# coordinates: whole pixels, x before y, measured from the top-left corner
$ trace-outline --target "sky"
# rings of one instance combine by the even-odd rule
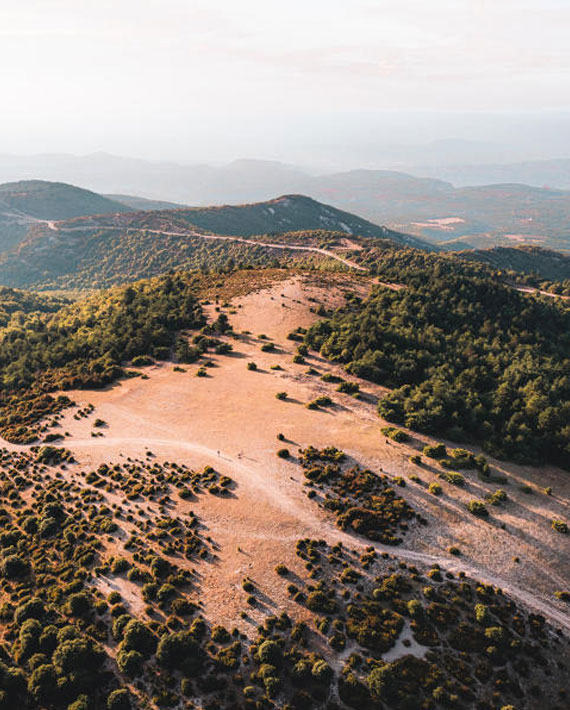
[[[24,153],[105,151],[142,157],[187,160],[220,160],[239,156],[287,158],[334,150],[335,140],[349,152],[351,141],[361,144],[354,159],[384,131],[383,142],[419,142],[441,138],[486,138],[485,131],[477,131],[461,115],[514,115],[569,111],[570,42],[566,41],[570,18],[569,0],[286,0],[2,0],[0,7],[0,83],[3,95],[0,114],[0,152]],[[491,131],[490,140],[503,140]]]

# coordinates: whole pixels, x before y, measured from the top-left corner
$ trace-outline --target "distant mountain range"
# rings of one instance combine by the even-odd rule
[[[283,194],[303,194],[372,222],[437,243],[448,249],[483,248],[499,245],[511,246],[523,243],[570,251],[570,192],[555,186],[570,186],[570,160],[538,161],[510,165],[421,168],[427,174],[446,176],[452,181],[429,177],[417,177],[402,172],[382,170],[354,170],[332,174],[318,175],[302,168],[273,161],[241,160],[222,166],[180,164],[151,162],[100,154],[85,157],[57,156],[0,159],[0,175],[11,174],[20,166],[21,175],[64,180],[101,192],[133,209],[170,208],[176,204],[189,205],[237,204],[264,201]],[[470,175],[475,183],[483,179],[488,184],[464,186]],[[149,205],[140,201],[142,197],[152,200]]]
[[[545,187],[557,189],[570,189],[570,159],[563,159],[528,161],[515,163],[493,164],[422,165],[410,169],[412,173],[441,179],[452,182],[456,187],[505,183],[518,183],[536,187]]]

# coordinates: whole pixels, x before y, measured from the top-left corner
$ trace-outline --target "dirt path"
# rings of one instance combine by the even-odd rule
[[[535,288],[531,287],[526,287],[509,284],[507,284],[516,290],[523,293],[538,294],[546,296],[550,298],[566,300],[570,300],[570,296],[564,296],[566,295],[552,293]]]

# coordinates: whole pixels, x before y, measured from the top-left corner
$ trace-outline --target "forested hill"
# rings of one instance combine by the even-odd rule
[[[506,272],[512,271],[528,274],[540,279],[563,282],[568,281],[570,286],[570,256],[556,251],[534,246],[521,246],[517,247],[495,247],[491,249],[485,249],[459,252],[459,256],[465,259],[483,262],[491,265],[494,269]]]
[[[561,302],[524,295],[470,266],[457,260],[409,251],[390,251],[376,269],[382,278],[403,284],[397,291],[378,286],[366,302],[356,301],[313,326],[306,337],[307,343],[328,358],[343,363],[350,372],[394,389],[379,403],[379,412],[384,418],[420,431],[444,435],[456,441],[477,441],[494,454],[525,462],[554,462],[569,467],[570,463],[570,310]]]

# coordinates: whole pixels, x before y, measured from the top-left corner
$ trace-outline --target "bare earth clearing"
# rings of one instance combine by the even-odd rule
[[[315,279],[296,276],[264,290],[235,299],[226,311],[238,338],[229,338],[235,352],[211,357],[216,366],[208,369],[208,377],[194,377],[199,365],[184,365],[184,372],[175,371],[171,362],[143,369],[148,379],[132,378],[104,391],[67,393],[80,407],[92,402],[95,413],[78,421],[67,411],[60,429],[71,434],[61,444],[73,451],[83,468],[154,455],[158,461],[174,461],[198,469],[207,464],[236,481],[230,497],[204,495],[192,501],[176,500],[169,513],[195,511],[215,545],[216,560],[189,564],[198,570],[204,614],[217,622],[236,625],[253,634],[252,618],[258,623],[266,615],[285,610],[299,618],[310,613],[292,602],[281,584],[276,584],[275,565],[282,562],[294,573],[301,573],[303,563],[295,554],[295,541],[308,536],[360,550],[371,543],[336,529],[334,519],[306,496],[303,473],[295,458],[299,447],[335,445],[361,465],[377,472],[404,476],[407,486],[396,490],[429,521],[428,527],[413,526],[400,547],[374,546],[416,563],[439,562],[446,570],[462,571],[499,586],[558,624],[570,630],[570,614],[552,593],[570,587],[570,557],[567,537],[551,530],[550,520],[570,518],[570,487],[567,474],[553,468],[539,470],[491,461],[492,474],[503,473],[508,481],[499,485],[479,480],[475,472],[465,471],[466,485],[460,489],[436,478],[440,466],[428,458],[420,468],[407,460],[431,439],[415,435],[409,445],[390,442],[379,431],[386,423],[377,417],[375,404],[383,389],[361,380],[362,399],[343,394],[318,377],[326,372],[346,375],[342,370],[311,354],[305,365],[291,362],[297,344],[285,336],[296,327],[309,325],[316,317],[310,307],[341,305],[344,290],[366,290],[362,278],[355,284],[349,275],[337,275],[337,286],[320,286]],[[465,510],[467,501],[481,498],[499,487],[506,489],[509,498],[503,506],[491,507],[487,522],[474,517]],[[246,598],[240,582],[248,574],[265,596],[265,603],[253,610],[248,621],[238,619]],[[135,613],[144,607],[136,586],[124,579],[114,581]],[[310,411],[303,405],[324,393],[333,398],[333,406]],[[106,421],[102,437],[92,437],[94,417]],[[428,483],[439,480],[444,494],[438,498],[427,491]],[[261,352],[262,333],[276,344],[275,352]],[[285,445],[293,456],[289,461],[277,457],[275,452]],[[447,553],[450,544],[460,547],[461,558]],[[287,401],[275,399],[278,391],[287,391]],[[257,363],[257,372],[246,369],[249,361]],[[410,473],[419,475],[421,483],[411,482]],[[320,375],[306,374],[311,365]],[[283,433],[286,442],[277,441],[277,433]],[[521,491],[522,485],[530,485],[531,493]],[[101,590],[112,590],[101,579]],[[552,485],[552,497],[542,490]],[[283,370],[270,370],[271,365],[280,365]],[[75,476],[70,468],[63,475]]]

